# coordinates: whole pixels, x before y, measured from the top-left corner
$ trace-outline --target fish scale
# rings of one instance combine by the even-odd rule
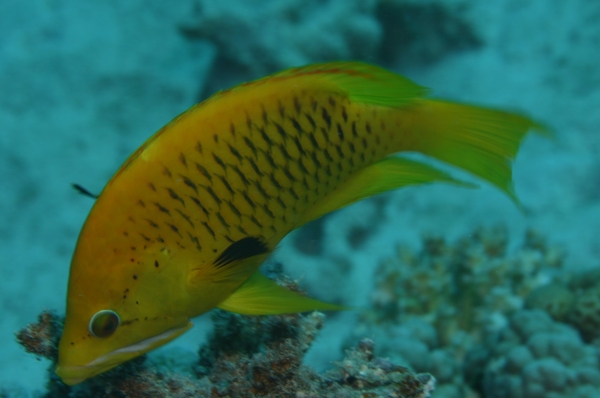
[[[427,90],[405,78],[368,64],[339,62],[292,69],[218,93],[181,114],[151,137],[123,163],[98,197],[82,229],[71,264],[65,325],[59,348],[59,362],[56,372],[66,384],[75,384],[162,345],[191,328],[190,319],[216,307],[244,314],[261,315],[320,310],[338,310],[342,307],[305,297],[282,287],[260,274],[258,268],[285,235],[303,224],[366,197],[410,185],[437,182],[468,185],[424,163],[388,155],[411,150],[441,160],[494,184],[516,201],[512,185],[510,165],[527,130],[541,127],[527,118],[500,111],[424,98]]]

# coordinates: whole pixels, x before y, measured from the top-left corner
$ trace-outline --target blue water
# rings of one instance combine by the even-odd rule
[[[596,234],[600,221],[599,187],[600,65],[600,3],[589,0],[518,0],[412,2],[341,0],[241,0],[160,2],[4,1],[0,2],[0,281],[2,313],[0,320],[0,388],[30,394],[44,390],[46,363],[24,353],[14,340],[14,332],[33,321],[44,308],[64,313],[69,262],[79,230],[93,201],[76,193],[69,184],[76,182],[97,193],[127,156],[171,118],[217,90],[291,66],[342,59],[356,59],[382,65],[433,89],[435,96],[524,112],[548,125],[555,135],[553,141],[534,136],[526,139],[514,167],[515,187],[522,204],[522,212],[501,193],[487,186],[475,191],[443,186],[409,188],[349,207],[286,239],[274,256],[313,296],[368,308],[377,289],[375,271],[382,260],[396,256],[396,245],[403,244],[417,252],[423,234],[436,234],[452,242],[481,225],[504,224],[512,246],[518,245],[526,229],[537,228],[552,245],[560,246],[567,256],[558,274],[597,268],[600,243]],[[344,342],[372,326],[352,313],[332,317],[306,360],[320,370],[342,357]],[[554,391],[575,395],[566,385],[545,386],[541,374],[559,375],[568,367],[557,351],[543,354],[544,364],[532,366],[518,382],[532,384],[529,397]],[[203,317],[200,328],[175,344],[194,350],[210,323]],[[595,374],[586,377],[564,376],[572,384],[592,386],[576,394],[591,394],[600,383]],[[574,332],[552,344],[580,344],[576,328],[569,326]],[[547,283],[554,275],[539,273],[537,284]],[[486,397],[507,397],[487,386]],[[441,372],[442,366],[425,366],[417,371]],[[452,397],[450,389],[436,392],[433,396]],[[320,240],[315,250],[301,242]],[[426,329],[405,327],[400,335]],[[564,282],[576,294],[582,294],[574,285]],[[359,245],[347,237],[356,232]],[[497,382],[490,369],[489,386]],[[389,356],[407,357],[390,349]],[[597,357],[588,367],[598,370]],[[552,367],[552,358],[564,365]]]

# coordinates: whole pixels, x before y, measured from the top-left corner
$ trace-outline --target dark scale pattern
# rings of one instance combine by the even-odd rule
[[[302,215],[312,206],[350,177],[353,173],[386,155],[383,148],[389,144],[391,138],[381,132],[385,125],[381,116],[368,111],[367,106],[353,104],[339,95],[298,93],[293,96],[266,104],[248,104],[246,115],[239,115],[232,121],[223,121],[221,130],[197,136],[198,141],[179,149],[161,154],[161,168],[147,183],[148,189],[136,199],[141,216],[145,244],[152,242],[213,253],[222,253],[231,244],[250,237],[269,245],[268,250],[290,231],[303,223]]]

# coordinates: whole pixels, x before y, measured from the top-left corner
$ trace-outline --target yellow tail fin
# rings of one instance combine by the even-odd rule
[[[508,112],[461,104],[436,100],[422,100],[417,104],[401,109],[401,119],[407,132],[414,136],[415,147],[411,149],[433,157],[470,172],[493,184],[508,194],[514,201],[518,202],[513,188],[511,163],[515,158],[521,142],[526,133],[532,128],[547,133],[543,126],[523,116]]]

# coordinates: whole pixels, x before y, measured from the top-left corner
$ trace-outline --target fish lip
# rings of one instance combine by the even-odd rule
[[[63,365],[59,364],[56,368],[55,372],[62,380],[67,385],[75,385],[80,383],[87,379],[105,372],[120,364],[136,357],[165,344],[187,331],[193,326],[193,322],[188,322],[185,326],[170,329],[158,335],[146,339],[128,346],[112,351],[97,358],[85,365]]]

